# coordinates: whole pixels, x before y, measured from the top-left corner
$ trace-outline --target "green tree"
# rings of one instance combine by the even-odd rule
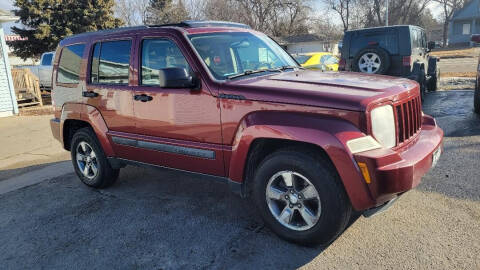
[[[148,8],[147,23],[150,24],[159,24],[178,23],[182,21],[190,19],[190,15],[185,6],[183,0],[171,1],[173,0],[151,0]]]
[[[20,22],[25,26],[21,28],[14,26],[11,31],[28,40],[23,40],[8,42],[12,47],[15,54],[24,59],[31,57],[39,58],[42,53],[55,50],[59,42],[67,36],[79,33],[119,27],[124,23],[120,20],[113,17],[114,0],[16,0],[14,5],[17,9],[13,12],[20,17]]]

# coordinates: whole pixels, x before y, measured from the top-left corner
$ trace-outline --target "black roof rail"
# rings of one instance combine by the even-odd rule
[[[223,21],[202,21],[186,20],[188,21],[183,21],[179,23],[168,24],[156,25],[149,25],[149,27],[178,27],[189,28],[208,27],[233,27],[238,28],[251,29],[252,28],[248,25],[240,23]]]

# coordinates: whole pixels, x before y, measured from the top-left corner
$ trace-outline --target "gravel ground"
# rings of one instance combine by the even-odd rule
[[[371,218],[359,218],[327,249],[301,247],[281,240],[262,225],[250,202],[229,193],[226,185],[196,176],[165,170],[130,167],[124,168],[118,183],[111,188],[102,191],[87,188],[72,174],[60,176],[35,185],[0,195],[0,233],[2,240],[0,247],[0,260],[4,269],[63,269],[67,268],[90,269],[288,269],[296,268],[315,269],[480,269],[480,189],[478,160],[480,160],[480,118],[472,113],[472,91],[446,91],[428,94],[424,111],[435,116],[446,132],[445,151],[437,166],[427,174],[418,188],[407,193],[387,212]]]

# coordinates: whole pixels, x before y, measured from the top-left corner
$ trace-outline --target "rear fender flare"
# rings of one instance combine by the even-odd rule
[[[100,112],[93,106],[85,104],[77,103],[67,103],[63,105],[60,120],[60,137],[62,142],[64,142],[63,133],[64,125],[66,120],[77,120],[87,122],[91,126],[95,133],[104,151],[106,156],[114,156],[114,152],[110,141],[107,136],[108,129],[106,124]]]
[[[348,121],[336,118],[320,118],[314,115],[302,114],[294,115],[290,114],[282,116],[281,113],[267,112],[250,114],[241,122],[237,130],[228,167],[228,175],[231,180],[238,183],[243,183],[245,176],[245,169],[250,148],[253,142],[257,139],[265,139],[267,138],[289,140],[307,143],[318,146],[323,149],[330,159],[338,172],[344,187],[355,209],[363,209],[374,202],[373,201],[367,185],[364,181],[359,169],[355,162],[352,154],[347,150],[346,143],[349,140],[364,136],[364,134]]]

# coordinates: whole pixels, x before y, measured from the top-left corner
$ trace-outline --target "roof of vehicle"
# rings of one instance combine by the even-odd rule
[[[188,33],[192,33],[230,31],[233,29],[244,31],[248,31],[252,28],[245,24],[232,22],[218,21],[183,21],[179,23],[166,24],[158,25],[146,25],[127,27],[121,27],[113,29],[109,29],[82,33],[70,36],[63,39],[61,43],[63,43],[68,40],[75,39],[83,37],[98,36],[102,36],[110,34],[115,34],[126,33],[134,31],[149,29],[171,28],[182,29]]]
[[[387,29],[404,28],[414,27],[415,28],[421,28],[421,27],[413,25],[393,25],[391,26],[385,26],[373,27],[367,28],[355,29],[346,31],[346,33],[351,32],[365,31],[376,30]]]

